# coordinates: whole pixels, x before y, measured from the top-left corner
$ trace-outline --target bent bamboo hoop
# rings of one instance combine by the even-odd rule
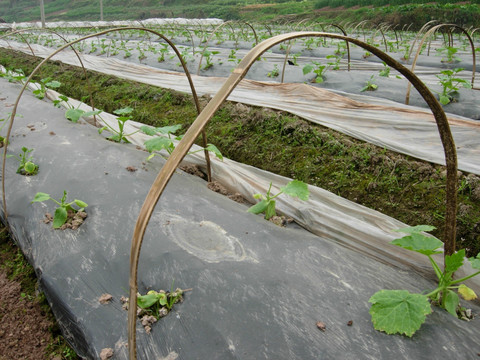
[[[8,144],[19,102],[26,88],[34,76],[44,64],[54,56],[65,49],[81,41],[94,37],[117,31],[132,30],[139,30],[148,31],[160,37],[170,45],[180,60],[188,80],[198,113],[201,112],[197,94],[187,67],[179,51],[171,41],[163,35],[153,30],[135,27],[125,27],[121,28],[114,28],[91,34],[68,43],[60,47],[39,63],[26,80],[17,98],[13,107],[4,145],[1,182],[2,182],[2,196],[4,216],[7,220],[8,215],[6,202],[5,189],[5,173],[6,159]],[[207,144],[205,130],[202,129],[203,140],[205,151],[205,155],[209,181],[211,178],[210,161],[208,151],[206,150]]]
[[[410,70],[414,72],[418,58],[422,49],[422,47],[426,39],[427,39],[434,33],[442,28],[447,28],[447,30],[452,28],[456,28],[462,31],[466,36],[469,40],[472,52],[472,73],[471,82],[472,88],[474,85],[476,66],[476,59],[475,48],[474,43],[470,35],[465,29],[457,25],[453,24],[441,24],[433,27],[427,31],[419,44],[417,51]],[[411,87],[410,81],[407,86],[405,104],[409,104],[410,95]],[[449,45],[450,43],[450,37],[449,38]],[[451,35],[450,30],[449,33]]]
[[[407,78],[412,83],[428,104],[434,115],[444,149],[447,167],[445,233],[445,254],[452,254],[455,249],[455,240],[457,185],[457,161],[455,145],[445,113],[436,98],[417,76],[404,66],[377,48],[357,39],[335,34],[316,32],[296,32],[277,36],[264,41],[249,51],[223,85],[199,115],[170,156],[154,181],[139,213],[132,238],[130,260],[130,306],[128,310],[128,343],[130,360],[136,360],[136,308],[138,288],[137,284],[138,266],[141,247],[146,229],[154,209],[158,201],[174,172],[193,144],[195,140],[219,108],[247,73],[254,62],[266,51],[279,43],[301,37],[325,37],[349,41],[376,55],[388,65],[394,68]]]

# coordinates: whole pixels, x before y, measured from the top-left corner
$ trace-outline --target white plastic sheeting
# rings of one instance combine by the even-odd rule
[[[227,100],[258,106],[268,107],[289,112],[311,121],[351,136],[394,151],[439,164],[445,164],[443,149],[434,119],[429,110],[363,95],[356,95],[316,88],[306,84],[283,84],[246,80],[242,80]],[[182,73],[164,71],[150,67],[134,64],[116,59],[82,55],[84,65],[89,69],[119,77],[188,93],[190,89],[187,79]],[[480,122],[454,115],[448,115],[453,135],[457,148],[459,170],[480,175]],[[215,94],[224,82],[224,78],[193,76],[194,84],[198,95]],[[79,66],[78,59],[72,51],[64,50],[52,59]],[[0,41],[0,46],[7,47],[11,46],[26,53],[30,52],[26,45],[12,42]],[[52,53],[51,49],[38,45],[31,45],[37,56],[45,57]]]
[[[138,20],[110,21],[68,21],[48,22],[44,23],[46,28],[74,28],[97,27],[143,26],[146,25],[153,26],[176,25],[218,25],[224,22],[220,19],[196,19],[174,18],[150,18],[152,19]],[[42,28],[42,22],[21,22],[19,23],[8,23],[1,25],[14,29],[37,27],[35,28]]]

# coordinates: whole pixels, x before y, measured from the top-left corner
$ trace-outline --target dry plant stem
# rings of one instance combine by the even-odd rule
[[[457,163],[455,147],[446,116],[440,104],[426,86],[408,69],[380,50],[359,40],[340,35],[320,32],[295,32],[274,37],[264,41],[248,52],[237,67],[190,127],[174,150],[157,176],[151,187],[138,216],[132,239],[130,261],[130,303],[137,303],[137,277],[140,252],[146,228],[156,205],[165,188],[176,169],[208,122],[245,75],[256,59],[269,49],[279,43],[301,37],[325,37],[349,41],[376,55],[388,65],[396,69],[412,83],[430,107],[437,123],[445,153],[447,165],[447,205],[445,239],[445,254],[451,254],[455,247],[456,195]],[[136,360],[136,312],[135,307],[130,307],[128,313],[128,342],[130,360]]]
[[[452,28],[457,28],[463,32],[469,40],[472,52],[473,59],[472,60],[472,73],[471,84],[473,88],[475,78],[476,64],[475,48],[474,43],[471,37],[466,30],[461,27],[454,24],[442,24],[433,27],[429,30],[426,33],[419,44],[416,54],[411,67],[411,71],[414,72],[418,58],[422,49],[422,47],[426,39],[431,35],[442,28],[447,28],[447,30]],[[407,86],[405,104],[409,104],[410,93],[411,89],[411,83],[409,82]],[[449,32],[450,36],[452,34]]]
[[[5,141],[3,156],[2,171],[2,195],[3,207],[5,218],[9,217],[8,216],[5,193],[5,169],[7,148],[19,102],[28,84],[32,79],[33,77],[44,64],[54,56],[68,47],[71,47],[75,44],[81,41],[94,37],[117,31],[134,30],[143,30],[154,34],[160,37],[170,45],[179,59],[187,77],[198,112],[200,108],[199,106],[198,97],[196,92],[188,69],[179,51],[171,41],[163,35],[156,31],[139,27],[125,27],[123,28],[118,28],[110,29],[95,33],[75,40],[60,47],[39,63],[26,80],[24,86],[22,87],[13,107]],[[207,151],[206,155],[207,165],[209,164],[209,155]],[[80,59],[80,63],[83,65]]]

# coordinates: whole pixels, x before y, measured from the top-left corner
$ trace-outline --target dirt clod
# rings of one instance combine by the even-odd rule
[[[352,326],[353,324],[353,320],[350,320],[347,322],[347,326]]]
[[[111,348],[105,348],[101,350],[100,355],[100,359],[102,360],[106,360],[114,356],[114,350]]]
[[[326,326],[323,322],[319,321],[317,321],[316,325],[318,329],[322,331],[323,332],[325,332],[326,328]]]
[[[102,304],[108,304],[111,300],[112,302],[113,297],[112,295],[105,293],[100,296],[99,301]]]
[[[206,175],[200,170],[198,166],[194,165],[184,165],[180,166],[180,169],[187,173],[192,175],[197,176],[205,180],[206,180]]]
[[[239,193],[234,193],[229,191],[221,184],[217,181],[212,181],[214,182],[209,182],[207,185],[208,188],[213,191],[221,194],[236,202],[241,203],[248,203],[243,196]]]
[[[133,166],[127,166],[126,169],[127,171],[132,172],[138,171],[136,170],[138,169]]]

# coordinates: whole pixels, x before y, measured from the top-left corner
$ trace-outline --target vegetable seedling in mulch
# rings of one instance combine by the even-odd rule
[[[373,74],[368,81],[367,79],[365,86],[360,90],[361,92],[368,91],[373,91],[377,90],[378,86],[378,85],[374,83],[374,79],[375,77]]]
[[[144,145],[150,154],[146,160],[148,161],[157,155],[156,151],[166,150],[170,156],[175,148],[174,140],[179,141],[182,139],[183,135],[174,135],[183,125],[177,124],[172,126],[158,127],[154,128],[149,126],[142,126],[139,130],[146,134],[155,137],[149,140],[145,141]],[[213,153],[218,159],[223,160],[223,157],[219,149],[214,144],[207,144],[206,150]],[[204,148],[199,150],[188,152],[188,155],[190,155],[204,150]]]
[[[15,158],[19,162],[19,166],[16,173],[23,175],[29,175],[29,176],[37,174],[39,167],[33,161],[33,157],[28,155],[35,149],[29,149],[26,147],[22,147],[22,153],[19,154],[19,156],[13,155],[7,155],[7,158]]]
[[[126,144],[130,142],[125,138],[138,132],[139,130],[133,132],[127,135],[124,130],[125,124],[127,121],[132,119],[131,113],[133,112],[133,108],[129,107],[124,108],[118,109],[113,111],[114,114],[118,115],[117,120],[118,130],[105,123],[106,125],[98,130],[98,133],[101,134],[104,130],[108,130],[114,134],[107,139],[116,142],[120,142],[124,141]]]
[[[73,229],[78,228],[86,217],[86,214],[83,209],[88,206],[86,203],[80,200],[76,199],[71,202],[67,202],[67,191],[64,190],[63,197],[58,201],[53,198],[48,194],[41,192],[37,193],[31,203],[51,200],[58,205],[55,212],[52,220],[51,215],[47,214],[47,223],[53,220],[53,229],[63,229],[69,227]],[[78,209],[74,209],[73,205],[77,205]]]
[[[456,317],[465,317],[465,309],[460,306],[458,293],[466,300],[473,300],[478,297],[473,290],[461,283],[468,279],[480,274],[480,253],[475,257],[468,258],[472,268],[479,271],[459,279],[453,279],[453,275],[463,264],[465,256],[465,248],[445,258],[445,267],[442,271],[431,255],[443,253],[439,249],[443,244],[439,239],[427,236],[421,232],[434,230],[434,226],[420,225],[414,227],[403,228],[395,231],[410,234],[402,238],[394,240],[391,243],[400,247],[426,255],[431,263],[438,280],[437,288],[426,294],[413,294],[406,290],[381,290],[374,294],[368,301],[372,304],[370,312],[375,329],[391,334],[403,334],[410,337],[417,331],[426,320],[426,316],[432,312],[431,303],[438,305]]]
[[[451,70],[442,70],[440,75],[436,75],[442,88],[442,92],[436,92],[439,96],[439,100],[442,105],[446,105],[453,101],[454,101],[453,95],[457,93],[460,87],[461,86],[468,89],[472,88],[471,82],[456,76],[460,71],[465,70],[462,68],[458,68]]]
[[[272,184],[271,182],[269,188],[265,196],[259,193],[254,195],[254,199],[260,199],[260,202],[250,207],[247,211],[254,214],[258,214],[265,213],[265,219],[268,220],[274,216],[276,216],[276,203],[275,198],[284,193],[292,197],[297,197],[303,201],[307,201],[309,197],[309,192],[307,184],[301,181],[297,180],[292,180],[284,186],[285,187],[280,188],[280,192],[275,195],[271,195]]]

